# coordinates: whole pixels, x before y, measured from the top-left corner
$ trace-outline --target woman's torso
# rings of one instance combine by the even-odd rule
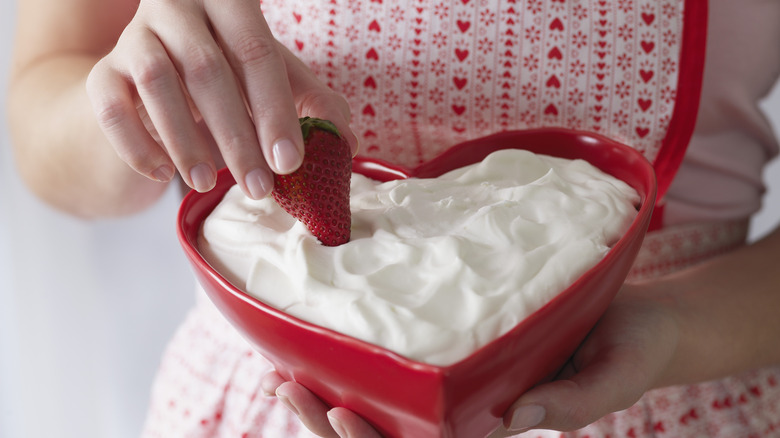
[[[597,1],[430,0],[387,2],[375,0],[337,2],[265,0],[262,7],[276,36],[351,104],[354,131],[360,139],[361,153],[410,166],[426,160],[457,142],[503,130],[555,125],[603,133],[642,150],[651,160],[662,142],[678,92],[676,82],[681,0],[639,0],[618,2],[608,11]],[[780,2],[772,0],[710,1],[709,32],[701,109],[691,148],[667,197],[666,218],[671,223],[746,217],[758,209],[763,188],[759,172],[778,149],[770,127],[756,104],[769,91],[780,70],[780,54],[775,45],[780,39]]]

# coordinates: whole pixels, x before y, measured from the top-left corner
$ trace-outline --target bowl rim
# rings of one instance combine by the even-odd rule
[[[612,246],[602,259],[568,286],[509,330],[463,358],[449,365],[435,365],[412,359],[380,346],[304,320],[277,309],[246,293],[222,276],[205,258],[198,248],[198,242],[203,222],[235,182],[227,167],[219,170],[216,186],[209,192],[201,193],[191,190],[183,197],[176,219],[177,236],[184,251],[201,272],[215,280],[231,295],[257,309],[302,329],[326,336],[354,348],[378,355],[397,363],[400,367],[412,369],[418,372],[443,376],[452,373],[479,358],[481,351],[507,337],[515,336],[536,319],[540,318],[565,297],[577,291],[577,286],[596,273],[602,265],[609,263],[629,245],[629,240],[622,237]],[[381,172],[403,178],[431,172],[440,162],[450,160],[458,161],[457,156],[470,148],[473,143],[494,140],[499,141],[521,135],[575,138],[585,142],[608,146],[607,152],[616,154],[647,167],[649,171],[644,173],[645,194],[633,185],[629,183],[640,195],[639,207],[636,215],[624,236],[635,234],[638,228],[647,229],[656,198],[657,182],[652,166],[640,152],[615,140],[595,133],[564,128],[541,128],[535,129],[505,131],[457,144],[423,164],[410,168],[390,163],[384,160],[359,156],[353,159],[353,168],[360,173],[369,172]],[[494,151],[505,147],[485,148],[485,156]],[[200,220],[191,220],[193,216]]]

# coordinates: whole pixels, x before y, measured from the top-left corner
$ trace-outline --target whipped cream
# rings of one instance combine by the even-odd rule
[[[235,286],[262,301],[303,320],[379,345],[414,360],[442,366],[457,362],[506,332],[557,295],[598,262],[625,232],[637,213],[638,195],[630,186],[604,173],[583,160],[566,160],[513,149],[495,152],[481,162],[432,179],[413,178],[380,183],[354,173],[351,186],[352,233],[350,243],[335,247],[324,246],[299,222],[279,207],[271,197],[257,201],[245,197],[237,186],[230,189],[203,225],[200,247],[207,260]]]

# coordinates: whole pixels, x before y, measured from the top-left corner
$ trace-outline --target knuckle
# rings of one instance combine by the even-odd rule
[[[115,147],[116,154],[119,158],[130,167],[136,171],[143,174],[150,173],[153,169],[153,164],[148,153],[143,153],[140,149],[129,147],[121,147]]]
[[[121,98],[110,96],[108,96],[94,103],[95,114],[98,123],[101,128],[109,131],[114,130],[121,125],[122,121],[129,115],[126,104]]]
[[[316,90],[311,90],[300,97],[298,101],[298,110],[300,114],[328,114],[335,110],[336,111],[342,112],[344,108],[348,108],[349,106],[345,98],[341,95],[330,89],[320,89]]]
[[[234,45],[234,55],[239,63],[249,65],[270,63],[275,62],[282,63],[281,56],[278,50],[275,40],[259,36],[251,32],[244,32],[236,37]]]
[[[172,74],[172,67],[168,58],[161,54],[147,54],[146,56],[139,58],[137,62],[132,65],[131,75],[135,82],[137,87],[147,89],[153,89],[163,84],[168,82]]]
[[[572,406],[563,414],[563,422],[566,430],[575,430],[586,426],[595,421],[590,411],[586,408],[582,406]]]
[[[199,46],[193,46],[188,51],[184,68],[184,81],[196,84],[208,84],[214,82],[224,74],[225,65],[222,55],[218,50]]]
[[[105,78],[109,74],[108,69],[106,65],[106,58],[101,58],[103,59],[98,60],[88,74],[86,80],[85,85],[88,93],[91,95],[97,94],[97,92],[101,91],[100,82],[101,84],[101,79]]]

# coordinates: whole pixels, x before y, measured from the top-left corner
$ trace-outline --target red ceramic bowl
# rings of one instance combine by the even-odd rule
[[[215,189],[207,193],[189,192],[181,205],[178,221],[179,238],[200,282],[215,305],[257,350],[272,362],[281,375],[301,383],[330,405],[346,407],[361,415],[388,437],[484,437],[498,426],[505,411],[524,391],[555,373],[570,356],[605,310],[624,281],[645,235],[655,200],[656,184],[653,168],[641,154],[626,146],[593,134],[555,129],[503,132],[457,145],[440,156],[411,170],[359,157],[354,162],[354,171],[382,181],[412,176],[432,177],[480,160],[493,151],[506,148],[518,148],[565,158],[582,158],[634,187],[641,196],[638,215],[626,233],[601,261],[555,298],[504,335],[457,363],[443,367],[413,361],[382,348],[292,317],[253,298],[231,284],[204,259],[198,248],[198,234],[203,222],[234,182],[229,172],[221,171]]]

